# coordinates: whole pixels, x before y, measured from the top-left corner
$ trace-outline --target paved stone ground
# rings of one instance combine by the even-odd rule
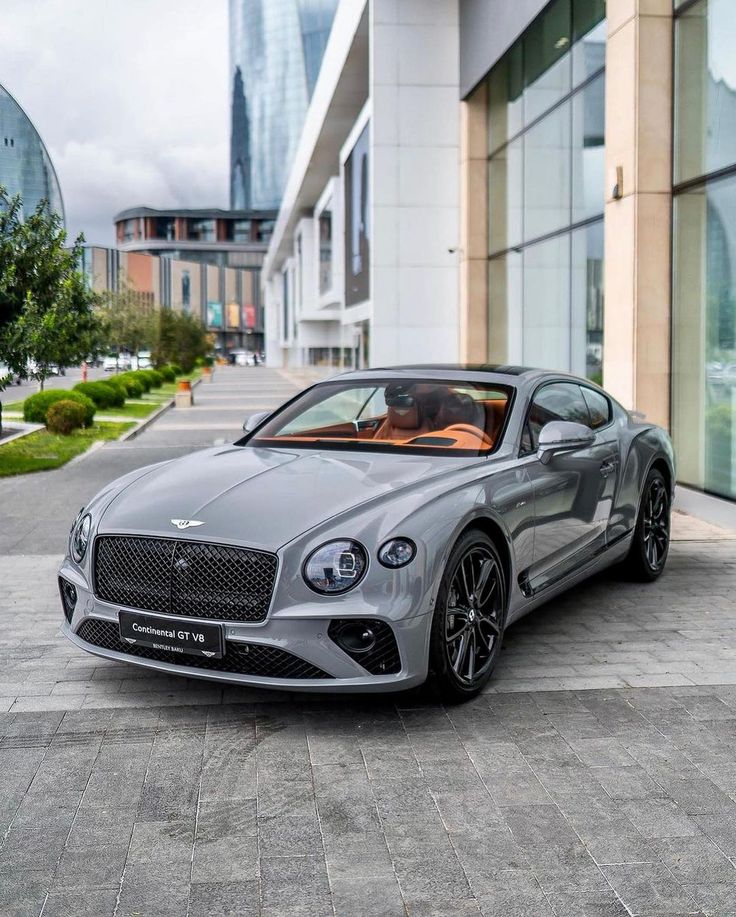
[[[476,915],[546,917],[691,914],[736,917],[736,541],[720,531],[679,516],[667,573],[653,586],[628,585],[609,573],[575,589],[510,629],[496,678],[487,694],[463,706],[445,708],[426,690],[385,698],[328,698],[250,690],[162,676],[81,654],[59,636],[60,611],[54,576],[58,547],[41,529],[63,500],[50,494],[37,502],[37,526],[0,552],[0,915],[140,917],[220,915]],[[60,483],[80,498],[109,476],[157,455],[227,436],[243,404],[235,402],[217,430],[206,412],[167,415],[130,447],[105,448],[67,471]],[[26,478],[13,489],[0,481],[0,515],[34,496]],[[233,371],[231,384],[260,384]],[[229,397],[215,387],[197,399]]]

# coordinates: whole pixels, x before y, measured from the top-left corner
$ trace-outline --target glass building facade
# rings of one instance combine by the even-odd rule
[[[231,126],[231,163],[230,204],[233,209],[278,209],[301,132],[305,115],[317,77],[338,0],[230,0]]]
[[[736,4],[731,0],[698,0],[676,3],[675,40],[673,306],[672,353],[672,430],[678,458],[678,478],[685,484],[722,497],[736,499],[736,58],[732,52],[736,38]]]
[[[569,370],[600,381],[603,349],[603,275],[605,15],[605,0],[554,0],[517,40],[486,78],[488,153],[489,356],[535,366]]]
[[[24,214],[31,214],[42,200],[48,201],[50,208],[64,218],[63,202],[57,177],[47,151],[39,135],[30,120],[17,102],[4,88],[0,85],[0,183],[10,196],[21,194]]]

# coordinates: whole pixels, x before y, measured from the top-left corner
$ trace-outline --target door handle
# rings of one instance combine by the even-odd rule
[[[616,470],[616,461],[610,460],[602,463],[600,467],[600,472],[603,477],[607,477]]]

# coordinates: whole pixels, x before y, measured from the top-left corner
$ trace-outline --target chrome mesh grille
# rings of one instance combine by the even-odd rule
[[[94,565],[95,593],[101,599],[111,603],[144,610],[231,621],[260,622],[266,618],[276,577],[277,559],[275,555],[250,549],[183,540],[132,536],[99,536],[95,542]]]
[[[212,659],[159,650],[150,647],[129,645],[121,640],[117,623],[113,621],[88,618],[78,628],[77,635],[89,644],[124,654],[182,666],[260,677],[291,679],[329,679],[333,677],[310,663],[280,648],[255,644],[247,644],[225,641],[225,653],[222,659]]]

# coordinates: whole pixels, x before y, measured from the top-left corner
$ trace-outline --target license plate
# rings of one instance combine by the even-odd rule
[[[223,657],[223,637],[221,625],[217,624],[165,619],[132,612],[119,611],[119,626],[121,639],[129,644],[144,646],[164,651],[218,659]]]

